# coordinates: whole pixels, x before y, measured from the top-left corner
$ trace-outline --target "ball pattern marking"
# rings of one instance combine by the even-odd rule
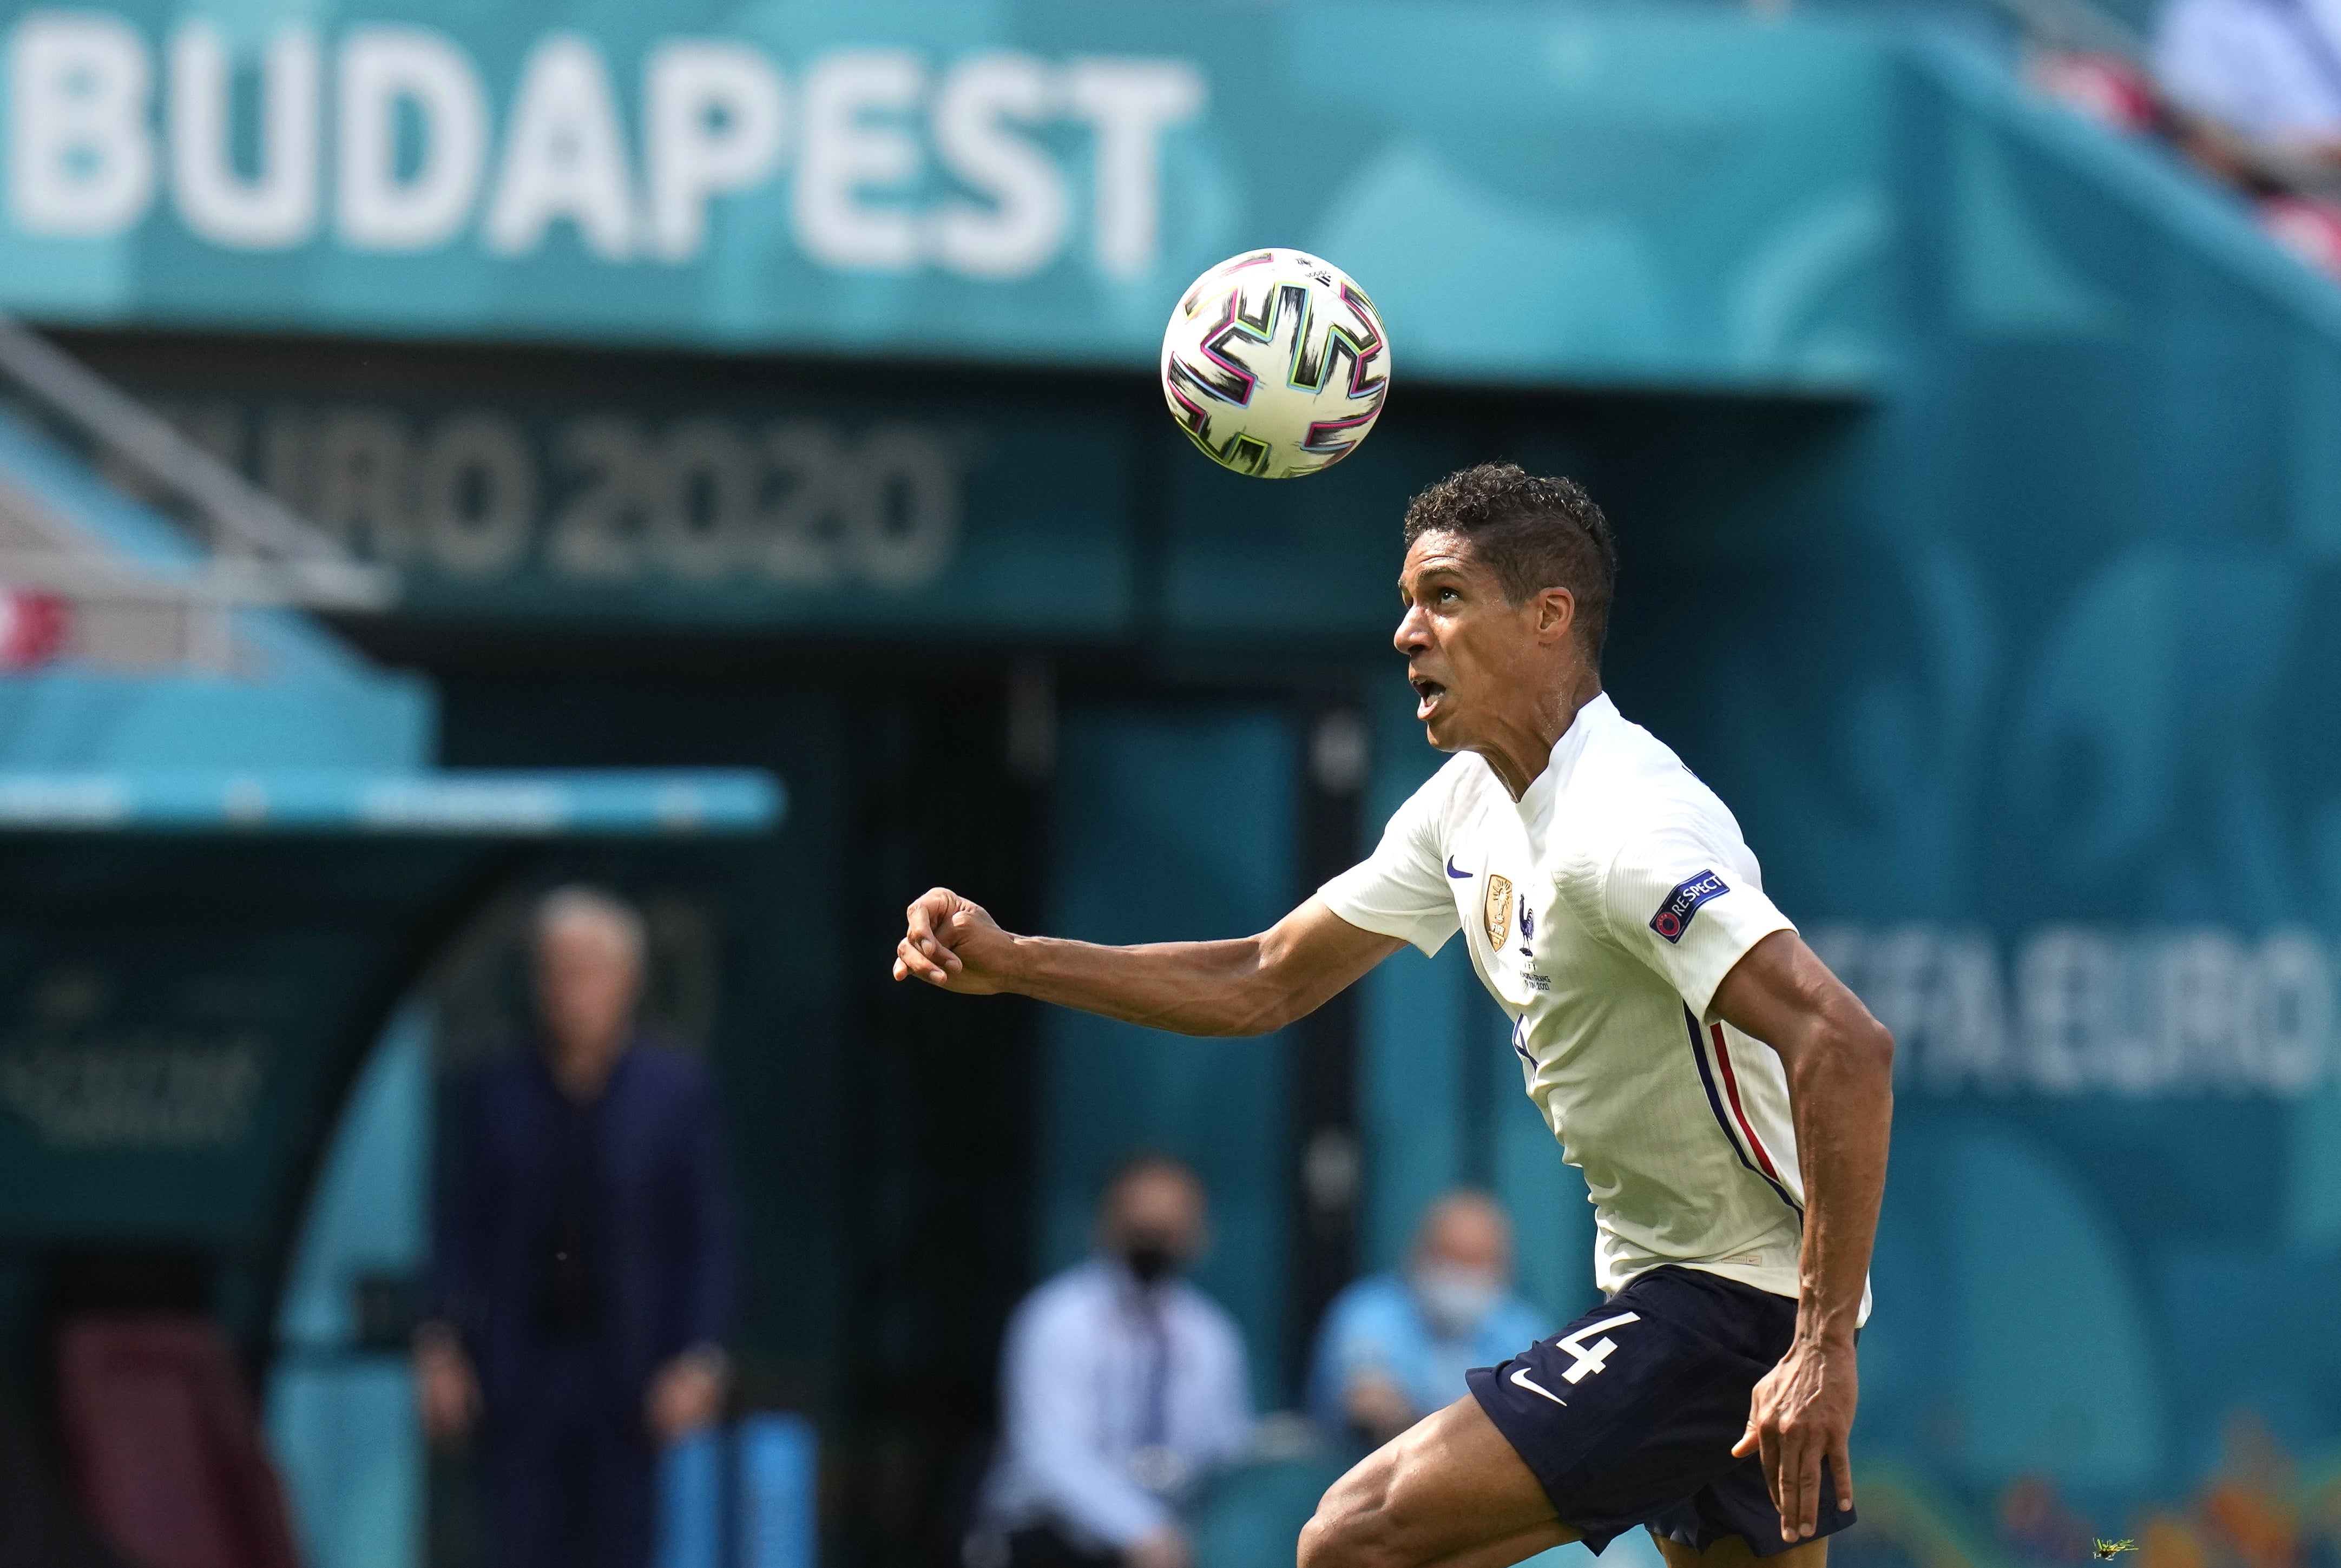
[[[1205,272],[1181,297],[1166,331],[1160,367],[1164,396],[1173,417],[1199,448],[1224,467],[1256,477],[1284,478],[1319,471],[1354,452],[1379,417],[1389,387],[1390,357],[1387,335],[1371,299],[1339,269],[1306,253],[1273,248],[1241,253]]]

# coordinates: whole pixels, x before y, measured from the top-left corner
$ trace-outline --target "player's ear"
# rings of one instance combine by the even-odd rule
[[[1575,620],[1575,601],[1573,592],[1567,588],[1555,586],[1539,592],[1536,630],[1539,642],[1549,646],[1569,636],[1573,630]]]

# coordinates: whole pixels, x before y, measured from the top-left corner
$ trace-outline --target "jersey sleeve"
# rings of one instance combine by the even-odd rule
[[[1390,819],[1377,848],[1368,858],[1323,884],[1318,895],[1337,916],[1363,929],[1405,940],[1432,956],[1459,929],[1459,920],[1445,871],[1440,827],[1445,815],[1448,790],[1443,769],[1410,798]]]
[[[1602,913],[1613,938],[1670,982],[1701,1023],[1708,1023],[1715,990],[1754,944],[1774,932],[1796,928],[1760,888],[1753,859],[1732,824],[1679,818],[1629,834],[1606,868],[1600,889]]]

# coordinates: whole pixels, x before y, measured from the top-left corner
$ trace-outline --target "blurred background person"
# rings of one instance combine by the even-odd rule
[[[416,1335],[417,1391],[426,1432],[443,1444],[478,1431],[496,1568],[644,1568],[651,1553],[657,1450],[719,1416],[728,1374],[723,1349],[735,1265],[708,1085],[695,1062],[642,1041],[633,1022],[645,965],[643,924],[632,908],[599,890],[568,887],[543,898],[534,924],[534,992],[539,1022],[533,1046],[493,1063],[470,1086],[433,1238],[432,1316]]]
[[[1329,1305],[1312,1355],[1308,1396],[1310,1414],[1327,1432],[1355,1436],[1377,1447],[1426,1415],[1464,1395],[1468,1368],[1497,1365],[1555,1326],[1547,1315],[1513,1294],[1511,1227],[1506,1212],[1491,1196],[1468,1187],[1449,1193],[1424,1210],[1404,1269],[1370,1275],[1350,1285]]]
[[[2291,151],[2341,166],[2341,5],[2335,0],[2173,0],[2158,19],[2152,59],[2162,86],[2182,107],[2253,144]]]
[[[969,1568],[1186,1568],[1192,1553],[1182,1514],[1207,1474],[1246,1452],[1251,1427],[1246,1351],[1234,1321],[1221,1307],[1178,1277],[1202,1250],[1206,1236],[1206,1194],[1193,1172],[1175,1160],[1150,1154],[1129,1160],[1108,1183],[1100,1205],[1094,1256],[1044,1283],[1021,1303],[1009,1325],[1002,1360],[1001,1455],[985,1484]]]

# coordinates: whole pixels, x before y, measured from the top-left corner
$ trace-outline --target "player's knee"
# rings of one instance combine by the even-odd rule
[[[1328,1539],[1331,1532],[1321,1500],[1319,1510],[1303,1526],[1299,1538],[1297,1551],[1297,1568],[1327,1568],[1332,1560],[1328,1551]]]
[[[1359,1466],[1328,1491],[1301,1533],[1299,1544],[1298,1568],[1416,1568],[1405,1554],[1390,1494],[1392,1466],[1380,1455]]]
[[[1337,1507],[1329,1497],[1301,1531],[1297,1559],[1298,1568],[1411,1568],[1393,1553],[1390,1531],[1371,1511]]]

